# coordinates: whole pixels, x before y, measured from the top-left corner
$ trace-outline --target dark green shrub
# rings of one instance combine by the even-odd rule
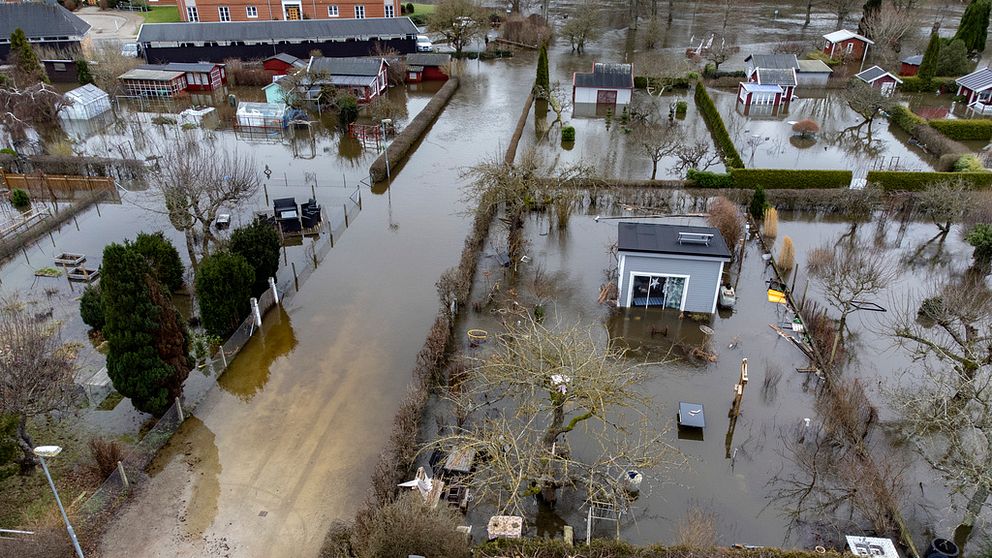
[[[917,75],[921,80],[928,81],[936,76],[937,68],[937,62],[942,44],[942,41],[937,32],[932,32],[928,45],[918,70]]]
[[[764,190],[760,185],[754,189],[748,208],[748,211],[753,220],[757,222],[763,219],[765,211],[768,206]]]
[[[147,260],[157,279],[171,291],[178,291],[183,287],[185,269],[178,251],[170,241],[164,237],[162,232],[154,233],[138,233],[132,247]]]
[[[687,101],[683,100],[676,101],[676,118],[682,119],[686,117],[688,105]]]
[[[773,169],[729,169],[736,188],[755,188],[760,186],[766,189],[815,189],[848,188],[853,178],[853,172],[844,170]]]
[[[961,141],[974,140],[987,141],[992,139],[992,120],[988,119],[936,119],[928,122],[934,128],[950,139]]]
[[[537,91],[550,92],[550,87],[549,68],[548,55],[546,46],[542,44],[540,51],[536,72],[536,79],[535,86]]]
[[[89,68],[87,61],[83,59],[77,59],[75,62],[77,70],[77,79],[80,85],[84,85],[94,83],[94,79]]]
[[[575,128],[572,126],[566,126],[562,128],[561,141],[566,143],[575,141]]]
[[[237,228],[232,233],[229,246],[230,251],[243,257],[253,269],[255,278],[252,288],[252,295],[257,297],[268,288],[268,278],[275,278],[279,267],[281,245],[279,235],[273,226],[264,219],[259,217],[249,225]]]
[[[195,288],[200,310],[201,322],[208,334],[223,338],[233,331],[250,312],[251,289],[255,279],[254,270],[241,255],[225,251],[221,251],[202,259],[196,275]]]
[[[103,252],[100,289],[105,323],[102,331],[108,343],[107,368],[115,389],[123,395],[130,398],[135,408],[160,417],[182,393],[182,386],[191,368],[188,358],[189,343],[186,325],[165,289],[158,281],[147,259],[137,252],[130,243],[108,245]]]
[[[987,262],[992,261],[992,225],[986,224],[978,224],[967,235],[965,239],[968,243],[974,247],[973,257],[976,261]]]
[[[702,74],[704,77],[709,78],[717,71],[714,63],[710,62],[705,64]]]
[[[974,65],[968,57],[968,51],[963,41],[959,40],[955,40],[947,44],[942,46],[938,56],[936,71],[936,75],[941,77],[960,76],[968,73],[972,70]]]
[[[988,0],[972,0],[966,8],[961,17],[958,28],[954,36],[954,40],[961,40],[969,52],[982,52],[985,48],[990,20],[990,10],[992,3]]]
[[[415,11],[415,7],[413,3],[409,2],[405,4],[406,12],[408,14],[413,14]]]
[[[965,172],[961,173],[949,172],[919,172],[897,171],[869,171],[867,175],[868,183],[877,185],[887,192],[896,191],[923,191],[928,185],[939,181],[960,179],[966,182],[971,189],[983,190],[992,186],[992,172]]]
[[[713,138],[715,144],[722,154],[725,165],[729,168],[743,168],[744,164],[736,148],[727,131],[723,120],[715,106],[705,87],[701,82],[697,82],[694,96],[697,109],[702,116]]]
[[[30,197],[26,191],[22,189],[14,189],[10,195],[10,202],[15,208],[22,209],[29,207],[31,203],[30,201]]]
[[[954,82],[954,78],[944,78],[936,77],[929,80],[924,79],[918,76],[909,76],[907,77],[902,77],[903,83],[899,85],[899,90],[904,93],[931,92],[951,92],[956,91],[957,87]]]
[[[0,154],[10,155],[13,156],[17,156],[17,152],[14,149],[7,147],[0,149]]]
[[[410,16],[410,20],[416,25],[421,26],[427,25],[427,16],[420,14],[417,14]]]
[[[646,89],[650,82],[656,86],[663,86],[668,89],[688,89],[692,80],[699,77],[693,72],[688,72],[686,76],[673,78],[662,78],[643,76],[635,76],[634,81],[635,88],[640,89]]]
[[[338,112],[338,119],[340,124],[345,125],[355,121],[357,118],[359,110],[357,98],[352,95],[349,94],[340,96],[336,100],[336,105]]]
[[[689,169],[687,172],[687,180],[691,181],[695,187],[704,188],[725,189],[734,187],[733,177],[729,174],[723,173],[717,173],[706,171],[699,171],[695,169]]]
[[[80,314],[84,323],[95,330],[102,330],[105,324],[103,305],[99,286],[93,285],[88,285],[84,290],[80,300]]]

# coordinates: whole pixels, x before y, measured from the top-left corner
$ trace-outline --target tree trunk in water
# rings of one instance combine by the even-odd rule
[[[808,0],[806,10],[805,20],[803,25],[803,29],[809,26],[811,19],[811,12],[813,3],[812,0]]]
[[[658,163],[658,161],[653,161],[653,165],[651,177],[651,180],[655,180],[656,178]]]
[[[30,474],[34,469],[37,464],[37,458],[33,452],[34,446],[33,439],[27,431],[27,415],[21,415],[17,427],[18,445],[23,452],[23,456],[18,462],[20,466],[20,471],[22,475]]]
[[[954,531],[954,536],[955,542],[963,553],[965,543],[969,540],[975,523],[990,494],[989,487],[983,485],[978,487],[969,500],[965,510],[965,514],[961,522]]]
[[[195,273],[198,266],[198,261],[197,261],[195,245],[191,229],[187,229],[185,232],[185,236],[186,244],[191,263],[191,267]]]

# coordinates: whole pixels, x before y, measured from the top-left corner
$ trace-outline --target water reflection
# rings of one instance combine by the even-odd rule
[[[248,403],[263,388],[269,380],[271,366],[275,360],[289,354],[296,348],[298,341],[287,313],[282,305],[277,305],[272,311],[272,316],[268,316],[264,321],[260,334],[252,337],[225,373],[219,378],[218,383],[222,389]]]

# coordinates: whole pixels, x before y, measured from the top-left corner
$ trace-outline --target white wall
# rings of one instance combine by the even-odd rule
[[[595,104],[597,101],[597,97],[599,89],[595,88],[577,87],[574,89],[575,97],[574,102],[577,104]],[[631,100],[632,90],[628,89],[601,89],[605,91],[617,91],[617,105],[625,105],[629,104]]]

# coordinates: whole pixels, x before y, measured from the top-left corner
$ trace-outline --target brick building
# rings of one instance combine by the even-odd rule
[[[399,16],[399,10],[395,0],[176,0],[181,19],[187,22],[267,21],[278,20],[299,20],[387,18]]]

